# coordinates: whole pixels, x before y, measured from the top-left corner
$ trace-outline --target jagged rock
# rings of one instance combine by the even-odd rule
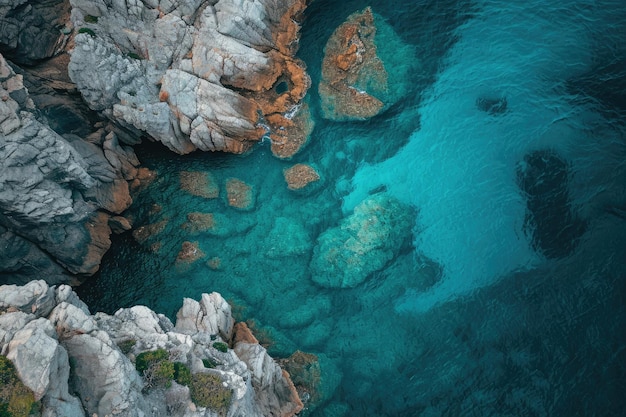
[[[143,306],[120,309],[113,315],[98,313],[92,316],[70,287],[64,285],[55,290],[41,281],[26,287],[0,286],[0,299],[5,301],[0,307],[0,353],[7,356],[15,366],[19,377],[42,403],[42,415],[66,417],[101,415],[135,416],[160,415],[195,417],[214,415],[212,411],[192,404],[188,388],[173,382],[171,388],[153,386],[137,372],[133,363],[140,353],[160,349],[168,351],[166,359],[183,363],[191,370],[191,378],[200,373],[208,373],[218,376],[225,388],[232,391],[232,401],[226,415],[251,417],[292,416],[303,407],[289,378],[267,354],[245,325],[237,325],[237,335],[233,338],[234,321],[228,303],[217,293],[203,294],[200,302],[186,299],[178,313],[176,327],[166,317]],[[51,294],[56,303],[47,318],[18,310],[40,299],[41,294]],[[235,348],[218,350],[215,345],[219,342],[233,343]],[[202,360],[214,363],[213,369],[206,369]],[[69,395],[68,385],[79,398]],[[117,344],[131,346],[123,351]],[[16,304],[6,304],[7,300],[16,300]]]
[[[252,375],[252,384],[257,392],[262,392],[266,395],[258,397],[259,405],[264,415],[271,415],[272,410],[278,411],[278,416],[285,417],[293,416],[302,410],[303,404],[299,398],[295,387],[285,371],[268,355],[266,349],[259,344],[247,327],[245,323],[237,323],[235,329],[234,350],[238,357],[246,364]]]
[[[8,274],[4,275],[4,282],[23,282],[34,274],[48,272],[45,276],[52,283],[75,281],[67,272],[86,275],[93,274],[98,268],[102,257],[110,245],[108,219],[110,215],[95,210],[101,208],[113,212],[121,212],[129,206],[131,201],[127,184],[123,177],[132,175],[129,165],[138,164],[132,150],[116,147],[119,165],[113,166],[103,150],[72,135],[67,139],[50,129],[35,106],[23,84],[23,77],[15,72],[0,55],[0,130],[3,134],[3,145],[0,149],[0,157],[3,161],[0,171],[0,240],[16,243],[0,255],[5,261],[0,264],[0,270]],[[128,162],[119,162],[125,158]]]
[[[46,316],[51,312],[55,304],[55,294],[53,289],[48,287],[45,281],[40,280],[38,281],[32,281],[23,286],[9,285],[3,286],[3,290],[0,296],[0,311],[7,309],[9,306],[26,313],[35,314],[37,317]]]
[[[218,334],[225,340],[231,340],[234,323],[230,306],[219,293],[214,292],[210,294],[203,294],[200,302],[186,298],[183,301],[183,305],[177,314],[176,327],[176,331],[185,334],[192,334],[200,332],[211,334]]]
[[[65,32],[58,29],[65,27],[69,19],[70,11],[69,3],[64,0],[9,0],[0,3],[0,53],[9,56],[15,63],[31,65],[39,60],[50,57],[62,50],[69,38],[69,31]]]
[[[114,414],[128,416],[140,416],[147,407],[141,394],[143,383],[130,360],[122,354],[106,332],[96,330],[89,334],[76,334],[63,342],[68,351],[70,359],[75,363],[72,387],[77,393],[89,415],[95,414],[102,415]]]
[[[299,28],[298,22],[306,2],[302,0],[258,0],[250,3],[237,0],[218,0],[201,7],[201,2],[135,2],[130,6],[117,2],[108,3],[92,0],[72,0],[72,23],[83,32],[76,35],[69,73],[90,107],[131,131],[144,132],[178,153],[187,153],[197,149],[243,153],[268,131],[289,130],[295,136],[305,135],[308,130],[297,127],[287,119],[273,118],[269,126],[262,126],[264,118],[274,115],[286,115],[300,103],[311,83],[302,63],[295,58]]]
[[[363,11],[354,13],[332,33],[325,47],[325,54],[322,65],[322,79],[318,87],[323,117],[333,120],[362,120],[370,118],[382,112],[399,100],[407,89],[407,84],[414,59],[414,55],[382,17],[374,14],[369,6]]]
[[[352,288],[362,283],[372,273],[381,269],[398,254],[403,245],[410,239],[415,215],[412,209],[392,197],[382,193],[371,196],[355,207],[353,214],[343,219],[339,226],[328,229],[319,236],[310,265],[313,281],[324,287],[337,288]]]

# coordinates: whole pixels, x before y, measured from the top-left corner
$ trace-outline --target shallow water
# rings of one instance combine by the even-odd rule
[[[252,319],[273,337],[272,354],[287,355],[297,348],[321,355],[325,387],[333,396],[312,414],[318,416],[505,416],[621,416],[626,406],[626,181],[626,7],[619,1],[526,1],[438,2],[315,1],[309,6],[298,55],[305,60],[314,83],[309,97],[316,124],[310,144],[290,162],[275,159],[265,141],[247,156],[196,153],[182,158],[150,145],[136,150],[144,164],[158,172],[159,179],[136,199],[132,213],[138,226],[168,219],[165,230],[141,246],[128,235],[121,236],[103,264],[99,277],[79,290],[93,310],[106,311],[140,303],[173,317],[183,297],[198,298],[201,292],[218,291],[234,303],[240,319]],[[387,20],[408,46],[403,59],[414,68],[402,100],[383,114],[365,122],[331,122],[321,119],[316,89],[325,41],[349,14],[368,5]],[[387,266],[354,289],[322,289],[311,281],[309,263],[318,234],[335,225],[370,193],[382,190],[417,208],[412,244],[403,248]],[[253,211],[244,212],[228,207],[223,198],[209,200],[187,194],[179,188],[178,172],[184,170],[210,171],[221,185],[232,176],[253,185],[257,201]],[[326,186],[316,194],[301,196],[286,189],[281,170],[299,161],[317,164]],[[191,234],[182,227],[188,212],[216,212],[225,228],[217,234]],[[184,240],[196,241],[207,257],[189,266],[175,263],[176,256]],[[213,270],[206,261],[218,257],[220,266]],[[161,249],[154,253],[149,246],[159,240]]]

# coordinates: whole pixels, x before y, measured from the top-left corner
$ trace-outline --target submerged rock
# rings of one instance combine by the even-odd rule
[[[254,207],[255,199],[254,188],[243,181],[236,178],[229,178],[226,182],[226,201],[228,205],[234,208],[242,210],[250,210]]]
[[[264,242],[263,248],[267,256],[274,259],[302,255],[308,252],[312,247],[311,239],[308,232],[302,224],[295,219],[284,217],[277,217],[274,221],[272,228]]]
[[[199,248],[199,242],[192,242],[186,241],[182,243],[181,249],[178,254],[176,260],[177,262],[186,263],[192,263],[204,257],[205,257],[205,253]]]
[[[193,195],[209,199],[211,199],[219,197],[219,187],[215,178],[210,172],[183,171],[179,173],[180,187],[181,189]]]
[[[138,243],[143,244],[153,237],[163,232],[169,220],[168,219],[164,219],[157,222],[141,226],[132,231],[132,236]]]
[[[69,286],[63,285],[56,289],[38,280],[24,287],[0,286],[0,353],[11,361],[19,378],[41,403],[41,413],[45,416],[82,417],[95,415],[144,416],[153,414],[192,417],[211,415],[218,411],[202,405],[193,381],[212,380],[201,375],[212,375],[231,399],[223,411],[224,415],[254,417],[275,416],[290,417],[302,410],[302,404],[288,374],[282,370],[244,326],[238,324],[235,337],[235,324],[228,303],[217,293],[203,294],[200,302],[186,298],[178,313],[176,326],[166,317],[142,306],[120,309],[113,315],[101,313],[91,314]],[[139,373],[140,364],[151,360],[152,366]]]
[[[524,223],[525,232],[532,237],[532,246],[536,250],[549,258],[557,258],[569,255],[576,247],[579,239],[587,229],[587,223],[573,210],[569,195],[569,167],[567,162],[553,150],[538,150],[528,153],[517,167],[517,176],[518,184],[526,199],[527,210]]]
[[[311,165],[300,163],[292,166],[284,170],[283,174],[289,190],[301,192],[308,192],[319,187],[321,183],[321,178],[316,168]]]
[[[405,94],[410,73],[413,69],[415,60],[414,51],[399,38],[388,24],[369,7],[364,10],[350,15],[346,21],[336,29],[325,46],[325,54],[322,65],[322,79],[318,86],[320,97],[323,117],[333,120],[362,120],[370,118],[384,111],[396,102]]]
[[[412,208],[385,194],[377,194],[368,198],[355,207],[353,214],[343,219],[339,226],[327,230],[320,235],[317,241],[310,266],[313,281],[324,287],[337,288],[352,288],[362,283],[371,274],[384,268],[387,263],[397,256],[402,248],[411,237],[413,221],[415,217]]]

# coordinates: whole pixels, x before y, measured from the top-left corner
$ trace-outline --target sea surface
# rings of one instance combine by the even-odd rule
[[[164,230],[139,245],[129,233],[117,237],[97,277],[78,290],[93,311],[112,311],[140,303],[174,318],[184,296],[199,299],[202,292],[218,291],[230,301],[239,320],[252,320],[274,356],[286,356],[298,349],[319,355],[325,401],[309,414],[313,416],[623,416],[626,411],[626,28],[626,4],[621,0],[394,1],[314,0],[306,12],[298,56],[306,62],[313,84],[308,98],[316,124],[309,145],[289,162],[272,157],[268,139],[245,156],[205,153],[177,156],[156,145],[143,145],[136,149],[142,164],[158,172],[158,179],[136,198],[130,214],[137,226],[166,220]],[[322,119],[317,90],[326,40],[349,15],[368,6],[389,24],[408,47],[386,52],[384,39],[376,39],[381,56],[412,68],[402,80],[403,98],[384,113],[364,122],[334,122]],[[318,235],[338,225],[364,199],[383,191],[414,208],[416,215],[411,239],[384,268],[353,289],[326,289],[314,284],[309,267]],[[299,161],[316,165],[325,187],[305,196],[287,190],[282,171]],[[194,196],[180,189],[180,171],[210,172],[220,187],[221,196],[213,200]],[[255,203],[252,211],[237,210],[226,205],[223,183],[233,176],[254,187]],[[192,233],[184,225],[190,212],[214,213],[220,227],[212,232]],[[206,257],[190,265],[175,262],[183,241],[197,242]]]

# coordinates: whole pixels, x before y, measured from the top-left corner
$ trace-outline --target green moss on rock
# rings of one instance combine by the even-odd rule
[[[232,390],[224,387],[223,382],[219,376],[207,373],[202,373],[193,375],[190,387],[191,400],[198,406],[202,407],[206,407],[217,412],[225,412],[229,408],[232,397]]]
[[[33,392],[24,385],[20,380],[12,363],[5,357],[0,355],[0,417],[27,417],[39,407],[39,403],[35,400]]]

